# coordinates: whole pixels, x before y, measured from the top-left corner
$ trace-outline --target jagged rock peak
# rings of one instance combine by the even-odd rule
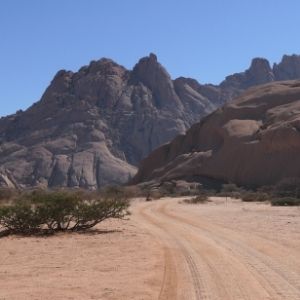
[[[257,84],[262,84],[274,81],[274,75],[269,62],[267,59],[263,58],[254,58],[249,69],[246,72],[247,80],[253,81],[252,83],[256,85]]]
[[[300,55],[294,54],[288,55],[284,54],[286,55],[283,55],[281,62],[287,61],[291,61],[300,60]]]
[[[298,78],[300,77],[300,55],[296,55],[294,54],[292,55],[284,55],[282,58],[281,62],[278,64],[275,63],[273,67],[273,71],[275,75],[277,80],[288,80]]]
[[[254,70],[258,70],[256,69],[262,70],[266,70],[270,72],[272,71],[269,61],[266,59],[261,57],[257,57],[253,59],[250,66],[249,71]]]
[[[164,67],[159,63],[155,54],[152,53],[148,56],[143,58],[135,65],[131,74],[131,82],[136,83],[142,83],[151,90],[154,98],[155,106],[159,108],[165,107],[169,106],[171,110],[182,109],[182,104],[175,92],[174,87],[173,80],[172,82],[171,77]]]
[[[147,62],[148,64],[159,65],[161,64],[158,61],[157,55],[153,53],[150,53],[149,56],[142,57],[136,65],[137,66],[142,63],[143,63]]]
[[[102,58],[98,60],[92,60],[88,66],[85,66],[80,69],[78,73],[86,74],[88,73],[92,74],[105,75],[114,75],[121,76],[127,71],[126,68],[120,65],[111,59],[107,58]]]
[[[257,57],[253,59],[249,68],[244,72],[234,74],[226,77],[226,79],[219,85],[223,90],[226,100],[230,100],[236,97],[244,90],[250,87],[271,82],[275,80],[274,74],[268,60],[264,58]]]
[[[117,63],[111,59],[107,58],[101,58],[101,59],[94,61],[96,60],[91,61],[89,65],[90,71],[92,71],[91,69],[95,68],[96,67],[105,67],[103,66],[115,67],[125,69],[125,68]]]
[[[149,59],[155,62],[157,62],[157,55],[153,54],[155,53],[151,53],[150,52]]]
[[[132,73],[132,79],[135,80],[140,80],[147,86],[152,89],[153,89],[158,80],[171,80],[171,78],[169,74],[163,66],[159,63],[156,55],[152,53],[149,54],[151,55],[141,58],[139,61],[134,67]]]
[[[127,71],[124,67],[118,64],[114,61],[112,59],[106,58],[102,58],[98,60],[92,60],[89,64],[84,66],[80,68],[78,72],[66,71],[68,70],[63,69],[59,70],[54,77],[51,83],[67,81],[70,81],[73,77],[81,77],[81,75],[85,75],[88,73],[92,73],[90,74],[96,73],[100,75],[121,75],[126,71]]]
[[[72,77],[73,73],[74,74],[72,71],[68,71],[64,69],[62,69],[58,71],[55,75],[52,81],[54,81],[64,78],[68,77]]]

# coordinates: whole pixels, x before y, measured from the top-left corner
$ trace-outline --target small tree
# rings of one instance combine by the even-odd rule
[[[48,232],[85,230],[94,226],[108,218],[123,218],[127,213],[129,202],[128,198],[125,194],[110,190],[109,192],[103,193],[96,193],[61,191],[37,191],[23,195],[18,198],[12,203],[8,205],[0,206],[0,225],[11,233],[22,233],[27,234],[46,231]]]

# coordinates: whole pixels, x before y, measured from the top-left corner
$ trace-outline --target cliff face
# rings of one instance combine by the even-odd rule
[[[185,135],[179,135],[171,142],[159,148],[153,152],[142,162],[138,172],[132,182],[136,183],[153,180],[160,181],[166,181],[174,179],[205,178],[236,183],[244,185],[263,185],[276,183],[278,180],[289,177],[300,177],[300,159],[299,155],[300,147],[300,81],[284,81],[263,85],[259,87],[250,89],[231,103],[221,108],[191,127]]]
[[[52,187],[57,186],[82,187],[93,189],[104,185],[125,182],[135,174],[137,164],[153,150],[163,144],[168,142],[178,134],[184,134],[187,129],[202,118],[249,87],[281,78],[288,79],[300,76],[300,56],[285,56],[282,62],[272,69],[267,61],[262,59],[254,59],[249,70],[228,77],[219,86],[207,84],[203,86],[193,79],[181,77],[173,80],[154,54],[141,59],[132,70],[128,70],[109,59],[103,59],[92,62],[75,73],[63,70],[58,72],[40,100],[26,111],[0,119],[0,186],[17,186],[24,187],[40,185]]]

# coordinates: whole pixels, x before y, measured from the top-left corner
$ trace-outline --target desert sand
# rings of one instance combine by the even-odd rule
[[[132,215],[126,220],[112,220],[104,222],[98,226],[96,231],[83,234],[61,234],[49,237],[5,237],[0,240],[0,300],[31,299],[113,299],[179,299],[210,299],[231,300],[240,299],[255,300],[300,299],[300,208],[288,207],[273,207],[263,203],[246,203],[230,199],[226,202],[224,198],[213,198],[211,203],[200,205],[182,204],[182,198],[167,198],[150,202],[136,200],[131,207]]]

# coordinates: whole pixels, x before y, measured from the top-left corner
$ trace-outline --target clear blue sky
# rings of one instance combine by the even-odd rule
[[[75,71],[92,60],[107,56],[128,68],[132,68],[139,58],[153,52],[157,54],[159,60],[168,70],[173,78],[183,75],[195,78],[201,82],[219,83],[226,75],[243,70],[249,66],[251,58],[258,56],[268,58],[272,63],[280,60],[283,54],[300,53],[299,31],[300,27],[300,0],[141,0],[0,0],[0,116],[15,112],[18,108],[23,110],[39,99],[58,69],[67,69]]]

